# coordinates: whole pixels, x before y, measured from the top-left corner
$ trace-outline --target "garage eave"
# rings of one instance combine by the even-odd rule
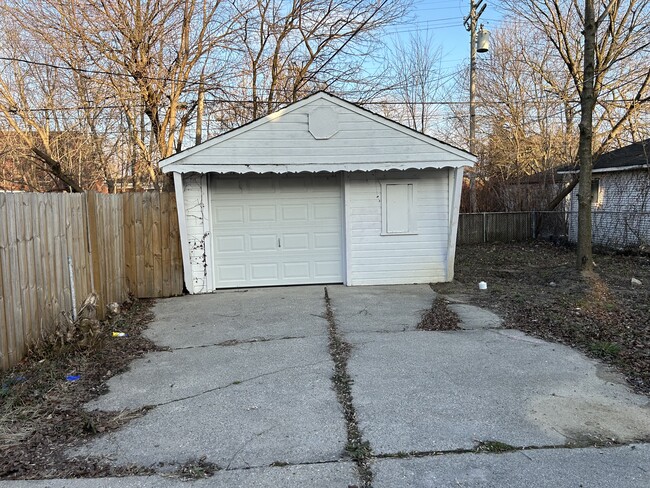
[[[328,173],[362,171],[383,171],[394,170],[427,169],[458,168],[466,166],[473,166],[473,162],[466,161],[406,162],[399,162],[394,162],[359,164],[360,163],[300,164],[261,164],[257,163],[247,164],[194,164],[170,165],[164,168],[162,172],[189,173],[198,173],[203,174],[207,173],[228,174],[260,174],[271,173],[276,174],[299,173],[319,173],[324,172]]]

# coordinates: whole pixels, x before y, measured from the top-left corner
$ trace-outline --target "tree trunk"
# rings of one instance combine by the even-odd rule
[[[579,126],[580,133],[578,154],[580,165],[579,187],[578,194],[578,229],[577,266],[579,270],[588,272],[593,270],[592,242],[591,202],[592,164],[593,112],[595,104],[594,85],[594,67],[595,61],[596,27],[593,0],[586,0],[585,5],[584,32],[584,53],[583,86],[580,94],[581,108],[581,120]]]
[[[573,189],[577,185],[579,181],[579,175],[575,175],[577,176],[572,177],[571,181],[558,193],[548,205],[547,210],[551,211],[555,209]]]

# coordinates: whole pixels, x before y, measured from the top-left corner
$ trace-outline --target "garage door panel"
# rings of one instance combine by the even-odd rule
[[[279,272],[278,274],[279,265],[275,263],[266,263],[262,264],[251,264],[250,268],[251,270],[251,281],[268,280],[275,280],[279,279]]]
[[[268,234],[264,235],[250,235],[250,251],[270,251],[274,252],[278,249],[277,240],[277,236],[274,234]]]
[[[216,236],[216,248],[217,252],[243,252],[245,249],[245,240],[244,236]]]
[[[238,283],[246,281],[246,265],[220,265],[216,267],[216,275],[217,281],[224,282],[224,283],[233,282]]]
[[[275,223],[277,219],[276,216],[276,209],[275,205],[265,205],[261,206],[249,206],[249,221],[253,223]]]
[[[215,288],[339,282],[343,281],[342,208],[340,181],[336,176],[297,175],[243,176],[227,177],[229,184],[221,186],[218,181],[212,183],[210,196],[213,219],[212,229],[214,252]],[[228,190],[220,192],[219,187]]]
[[[286,222],[307,221],[309,217],[309,208],[307,204],[301,205],[281,205],[281,212],[282,220]]]
[[[282,241],[282,247],[287,250],[297,251],[298,250],[309,250],[309,233],[303,233],[301,234],[283,234]]]
[[[222,224],[233,223],[242,224],[244,221],[244,206],[228,206],[226,207],[219,207],[215,209],[215,218],[217,223],[224,223]]]
[[[310,264],[307,260],[303,262],[285,263],[283,265],[283,274],[284,278],[289,279],[310,279]]]
[[[336,203],[318,204],[312,204],[314,219],[318,221],[331,220],[339,222],[340,220],[340,205]]]

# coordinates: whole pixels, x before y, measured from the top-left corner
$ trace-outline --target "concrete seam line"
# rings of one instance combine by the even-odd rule
[[[373,459],[395,459],[418,458],[465,454],[489,455],[515,453],[523,453],[527,451],[558,450],[585,449],[612,449],[618,447],[632,446],[640,444],[650,444],[650,440],[635,440],[637,441],[625,442],[606,441],[581,444],[560,444],[521,446],[507,446],[507,449],[493,451],[482,447],[486,444],[488,444],[492,441],[480,442],[473,448],[463,448],[447,450],[417,451],[404,451],[393,453],[383,453],[371,455]]]
[[[334,366],[334,373],[331,379],[339,403],[343,411],[346,424],[347,438],[346,450],[356,464],[362,488],[372,488],[373,474],[371,468],[371,464],[373,456],[369,441],[364,441],[360,430],[356,411],[354,407],[351,389],[352,380],[347,370],[347,366],[352,346],[344,340],[338,329],[327,287],[324,287],[324,296],[329,336],[329,350]]]

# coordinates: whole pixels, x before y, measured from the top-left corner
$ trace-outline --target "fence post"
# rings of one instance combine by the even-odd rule
[[[486,243],[487,241],[487,213],[485,212],[483,212],[483,243]]]
[[[97,305],[97,314],[100,319],[104,319],[105,303],[104,290],[105,288],[103,280],[105,279],[101,272],[101,259],[99,251],[98,219],[97,194],[93,192],[86,192],[87,210],[87,224],[88,228],[87,233],[89,241],[89,247],[91,271],[94,283],[92,284],[93,288],[92,292],[96,293],[98,298]]]
[[[537,234],[536,221],[536,211],[534,210],[532,210],[532,220],[531,224],[532,230],[532,238],[535,239]]]

